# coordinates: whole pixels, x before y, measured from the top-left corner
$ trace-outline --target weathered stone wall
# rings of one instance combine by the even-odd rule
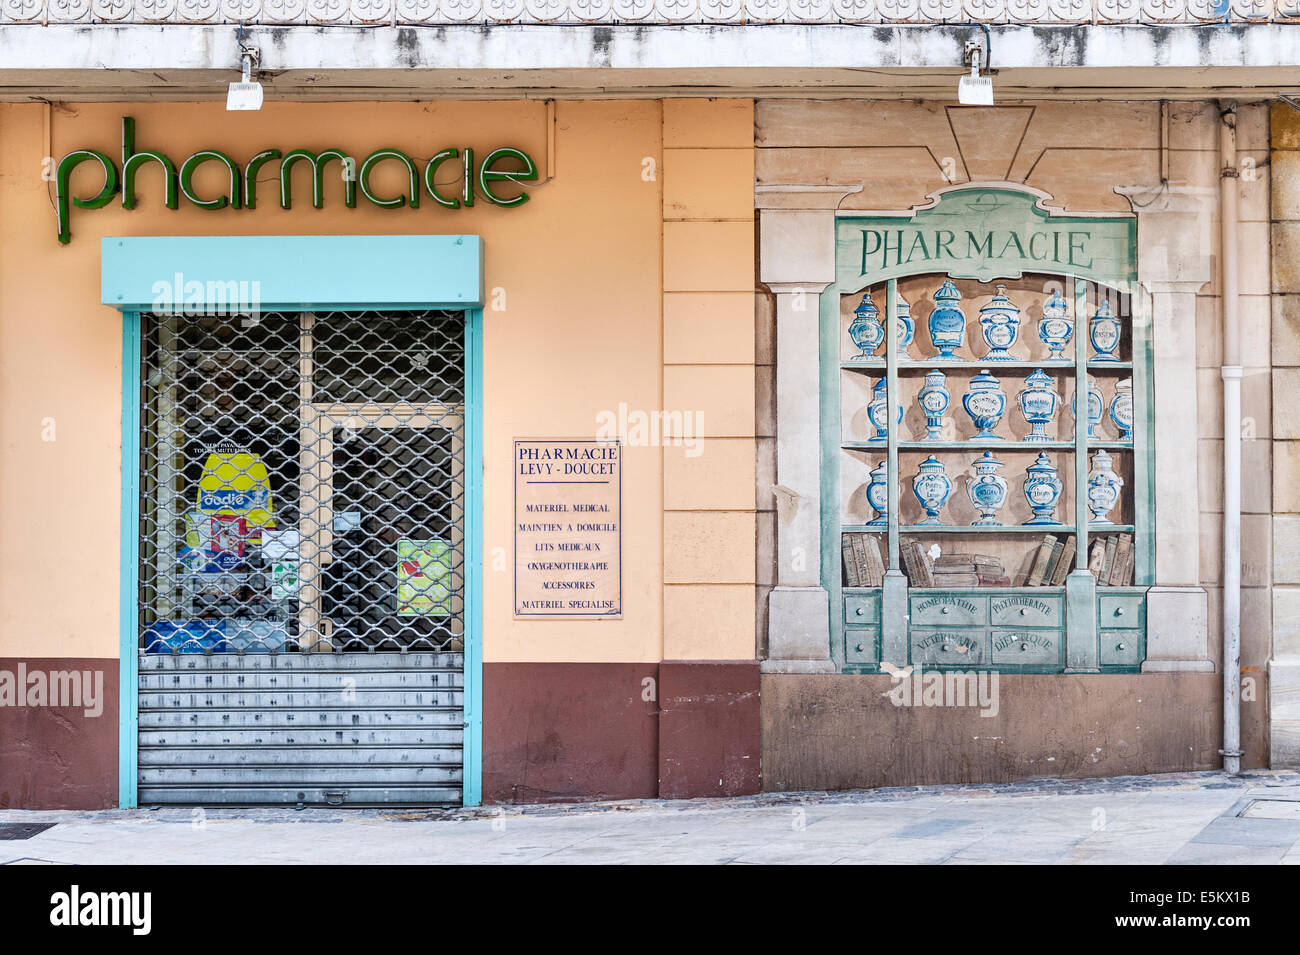
[[[1300,112],[1278,103],[1271,112],[1272,248],[1271,379],[1272,389],[1271,447],[1272,455],[1272,643],[1269,670],[1271,690],[1271,763],[1275,768],[1300,766]]]

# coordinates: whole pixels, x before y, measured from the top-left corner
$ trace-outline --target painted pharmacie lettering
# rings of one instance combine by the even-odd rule
[[[120,193],[123,209],[137,208],[136,180],[141,170],[150,164],[161,168],[163,206],[176,211],[182,197],[191,205],[206,210],[257,209],[257,185],[267,164],[278,161],[279,206],[291,209],[293,170],[304,165],[310,169],[312,206],[323,209],[331,181],[338,180],[337,193],[346,208],[356,208],[358,192],[368,203],[383,208],[420,207],[424,193],[438,206],[447,209],[472,207],[478,195],[495,205],[511,208],[528,202],[528,193],[503,194],[503,184],[537,181],[538,173],[535,163],[525,151],[510,146],[493,149],[478,163],[473,148],[443,148],[426,161],[422,174],[415,159],[392,147],[378,148],[358,162],[339,147],[316,151],[300,148],[283,153],[272,147],[255,153],[244,166],[219,149],[202,149],[177,164],[159,150],[137,149],[135,121],[129,116],[122,120],[121,167],[106,153],[90,148],[75,149],[60,160],[55,170],[57,235],[61,244],[70,241],[70,210],[102,208]],[[374,170],[382,163],[398,164],[404,171],[405,188],[393,195],[380,195],[370,183]],[[71,195],[72,174],[82,163],[98,167],[104,178],[98,192],[90,196]],[[196,190],[194,176],[205,163],[224,167],[225,177],[221,192],[202,196]],[[459,160],[462,171],[459,196],[442,193],[437,173],[448,160]]]
[[[1015,230],[994,230],[982,232],[964,230],[960,233],[947,229],[926,229],[904,227],[893,229],[862,229],[862,275],[892,267],[940,261],[1023,260],[1086,268],[1092,267],[1093,257],[1087,248],[1092,236],[1091,231],[1066,229],[1040,230],[1024,234]]]

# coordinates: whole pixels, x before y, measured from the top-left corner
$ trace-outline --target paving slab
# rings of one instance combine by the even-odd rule
[[[944,786],[819,793],[775,793],[730,799],[648,800],[537,806],[494,806],[464,809],[244,809],[188,807],[94,812],[0,810],[0,823],[20,838],[0,839],[0,864],[311,864],[481,863],[486,864],[1160,864],[1300,864],[1300,824],[1288,804],[1300,804],[1300,773],[1270,772],[1231,777],[1216,772],[1090,780],[1033,780],[1001,786]]]

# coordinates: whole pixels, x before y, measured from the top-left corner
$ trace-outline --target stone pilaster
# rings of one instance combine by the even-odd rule
[[[776,296],[776,483],[775,488],[777,578],[768,603],[768,655],[762,666],[765,672],[834,672],[830,655],[829,596],[820,579],[821,549],[820,295],[834,279],[834,207],[850,187],[786,187],[766,195],[760,186],[760,279]]]
[[[1154,499],[1155,560],[1154,584],[1148,592],[1146,671],[1213,671],[1216,667],[1210,658],[1208,595],[1201,585],[1199,523],[1200,500],[1196,458],[1198,443],[1198,400],[1196,356],[1196,295],[1214,276],[1206,238],[1216,197],[1214,190],[1172,186],[1153,198],[1142,190],[1117,190],[1131,198],[1138,216],[1138,273],[1147,308],[1134,310],[1135,317],[1146,313],[1152,324],[1154,414],[1151,438],[1155,444]]]

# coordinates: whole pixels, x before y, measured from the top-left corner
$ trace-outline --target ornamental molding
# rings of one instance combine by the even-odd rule
[[[572,25],[625,23],[630,24],[940,24],[951,26],[973,23],[1016,25],[1190,24],[1300,22],[1300,0],[0,0],[0,23],[44,25],[55,23],[236,24],[327,26],[337,25],[510,24]]]

